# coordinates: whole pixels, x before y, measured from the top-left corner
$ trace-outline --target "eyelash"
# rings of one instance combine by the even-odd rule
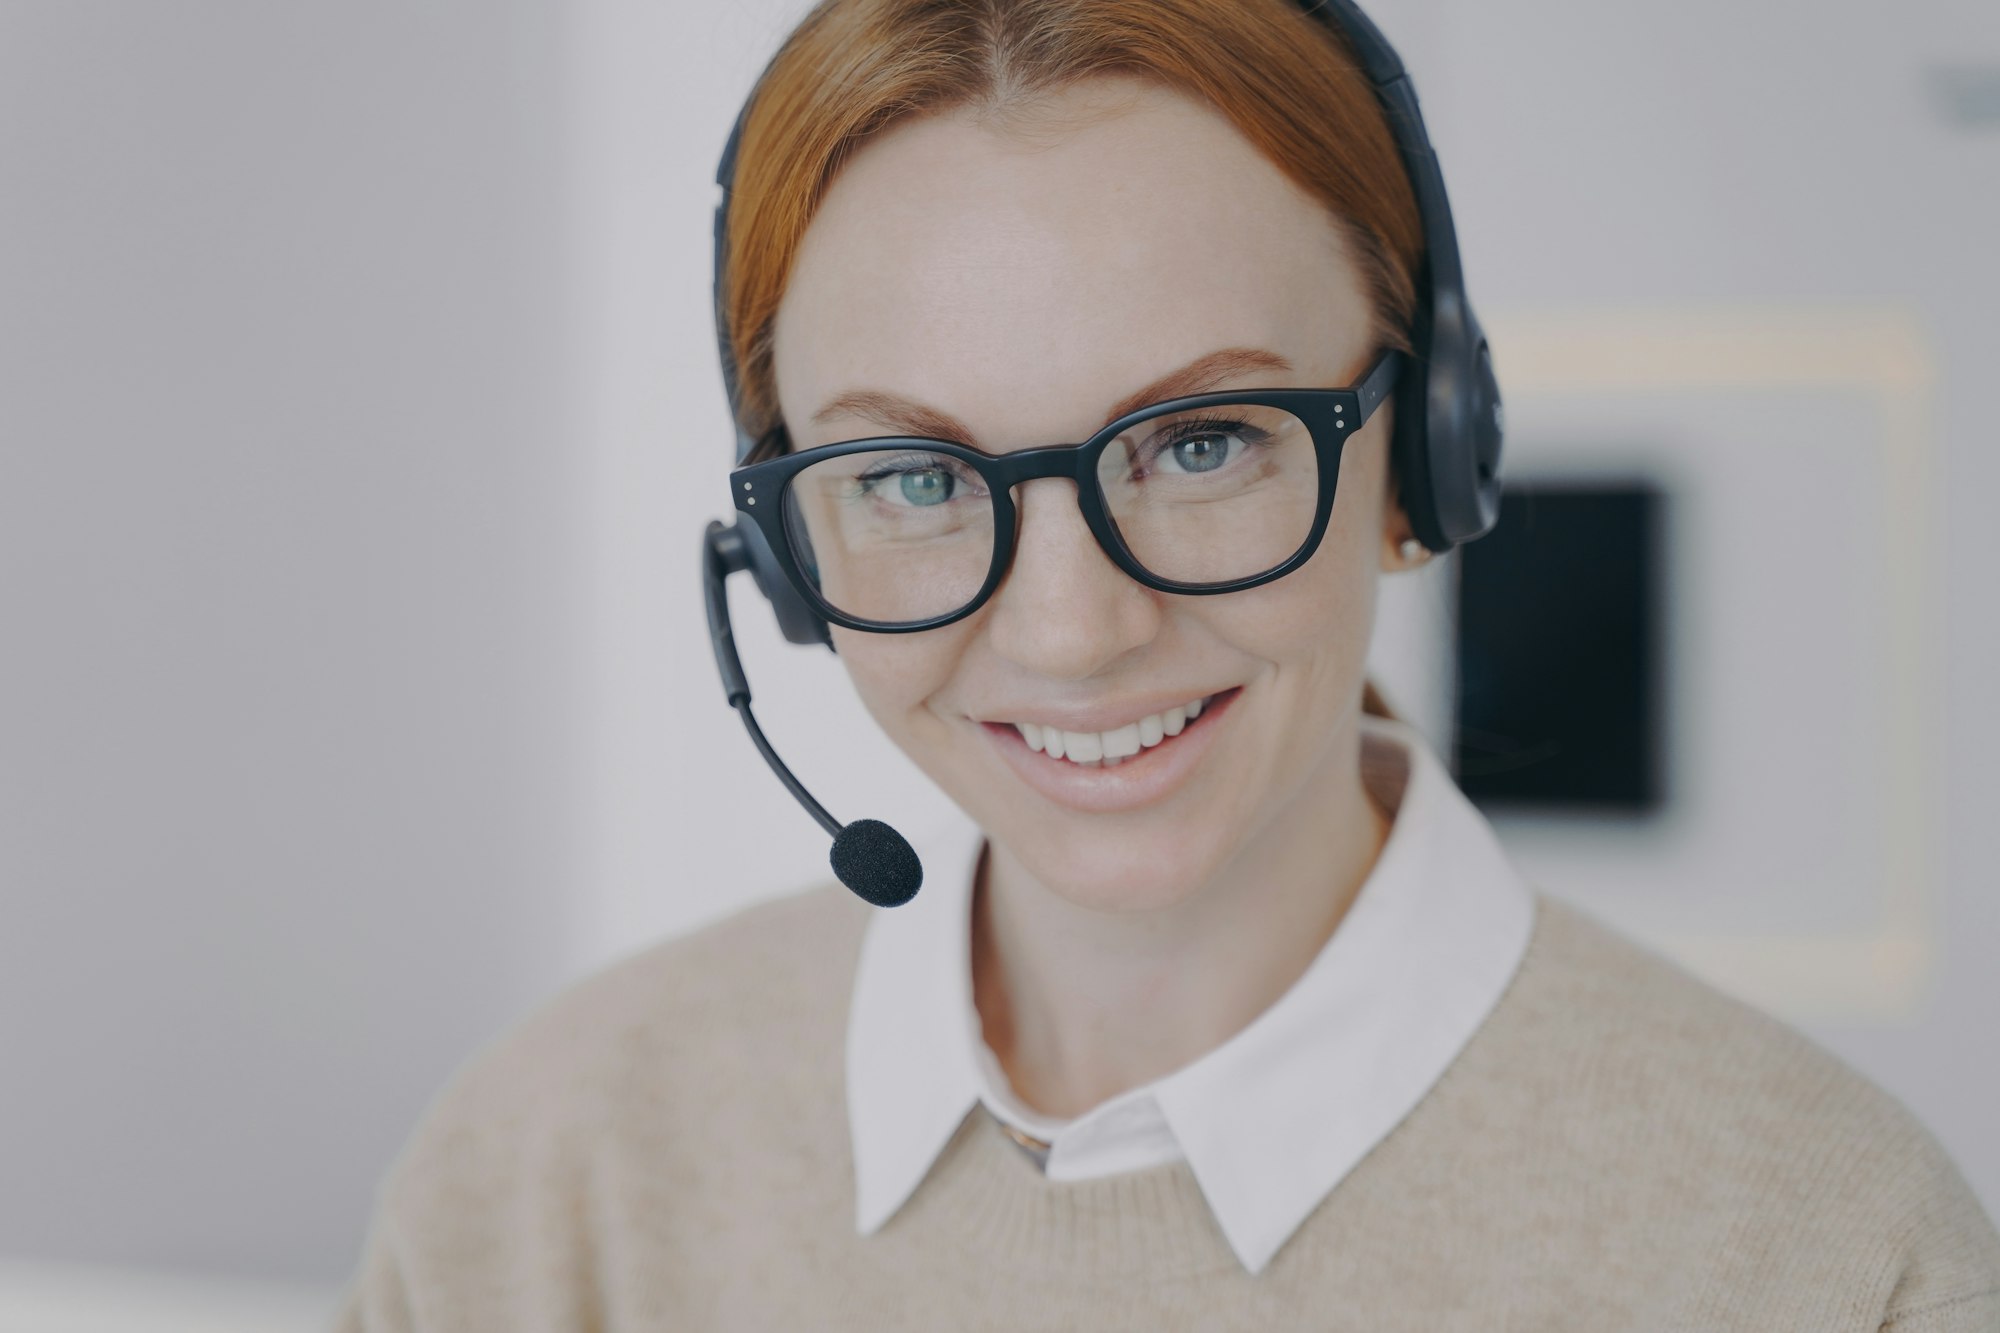
[[[1247,448],[1271,442],[1269,433],[1242,421],[1210,419],[1175,422],[1145,444],[1146,460],[1148,464],[1162,453],[1187,440],[1205,435],[1235,436],[1241,440]]]
[[[943,470],[959,484],[971,486],[980,484],[981,480],[977,472],[940,455],[913,454],[885,460],[853,479],[861,494],[866,495],[881,483],[901,476],[930,471]]]

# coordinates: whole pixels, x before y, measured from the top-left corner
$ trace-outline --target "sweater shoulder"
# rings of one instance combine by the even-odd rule
[[[459,1076],[464,1082],[541,1082],[552,1072],[586,1077],[593,1065],[632,1057],[632,1042],[673,1048],[685,1056],[711,1044],[729,1045],[807,1016],[843,1011],[868,908],[838,885],[824,885],[747,907],[686,934],[651,944],[569,985],[477,1053]]]
[[[1809,1127],[1834,1135],[1851,1132],[1907,1138],[1921,1127],[1896,1099],[1804,1033],[1719,989],[1653,950],[1612,929],[1574,905],[1545,895],[1539,900],[1537,927],[1508,1002],[1517,1035],[1535,1040],[1564,1067],[1580,1061],[1614,1070],[1654,1093],[1676,1086],[1703,1090],[1719,1114],[1731,1120],[1758,1112],[1810,1117]]]
[[[428,1178],[477,1172],[525,1154],[561,1152],[642,1117],[667,1119],[714,1106],[717,1091],[744,1083],[730,1074],[755,1070],[763,1087],[789,1079],[838,1077],[824,1066],[824,1052],[840,1050],[856,958],[870,909],[837,885],[825,885],[746,908],[688,933],[643,948],[567,986],[470,1055],[435,1095],[390,1173],[387,1189],[415,1189]]]
[[[1573,1143],[1593,1146],[1606,1169],[1631,1170],[1637,1144],[1656,1157],[1647,1167],[1672,1175],[1684,1198],[1709,1200],[1739,1220],[1758,1213],[1794,1229],[1863,1234],[1895,1275],[1890,1315],[2000,1294],[2000,1236],[1943,1146],[1898,1099],[1803,1033],[1716,988],[1567,903],[1543,896],[1527,957],[1499,1011],[1503,1038],[1540,1113],[1568,1121]]]

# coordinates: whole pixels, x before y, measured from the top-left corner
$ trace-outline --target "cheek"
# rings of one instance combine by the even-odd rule
[[[955,671],[967,637],[958,625],[916,634],[872,634],[834,627],[832,633],[837,654],[866,709],[888,735],[905,744],[922,725],[925,703],[945,686]]]
[[[1247,656],[1268,663],[1283,677],[1332,683],[1332,678],[1357,677],[1366,657],[1373,619],[1375,586],[1373,568],[1336,544],[1332,531],[1306,566],[1265,587],[1216,599],[1217,606],[1203,609],[1211,631]]]
[[[1365,658],[1373,621],[1385,507],[1380,449],[1350,449],[1343,466],[1339,492],[1328,526],[1314,555],[1301,569],[1259,589],[1203,600],[1202,616],[1224,637],[1250,655],[1282,666],[1331,661],[1358,662]]]

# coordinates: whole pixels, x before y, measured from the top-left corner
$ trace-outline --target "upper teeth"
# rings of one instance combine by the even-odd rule
[[[1056,758],[1083,764],[1102,762],[1107,765],[1114,764],[1181,732],[1187,723],[1199,717],[1205,702],[1203,698],[1147,716],[1117,729],[1101,732],[1078,732],[1027,722],[1014,723],[1028,746]]]

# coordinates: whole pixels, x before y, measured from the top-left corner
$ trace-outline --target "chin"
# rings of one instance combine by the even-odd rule
[[[1213,879],[1228,850],[1218,846],[1219,838],[1190,836],[1184,828],[1177,836],[1162,838],[1140,828],[1115,829],[1099,826],[1055,830],[1044,827],[1002,831],[988,825],[988,835],[1007,850],[1031,877],[1050,892],[1077,907],[1109,913],[1144,912],[1172,907],[1197,895]]]

